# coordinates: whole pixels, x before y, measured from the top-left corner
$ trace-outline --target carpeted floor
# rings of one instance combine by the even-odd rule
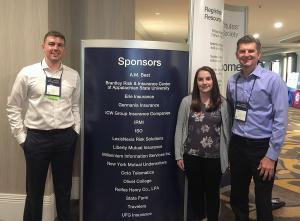
[[[278,197],[286,203],[286,206],[273,211],[274,221],[300,221],[300,109],[290,108],[289,111],[289,123],[288,130],[284,145],[278,162],[276,179],[273,191],[273,197]],[[234,220],[232,212],[230,208],[229,202],[230,186],[226,186],[222,188],[221,201],[221,216],[220,221],[232,221]],[[249,204],[250,208],[250,216],[251,220],[255,220],[256,214],[253,191],[253,187],[251,185],[251,192],[249,196],[250,202]],[[72,201],[72,221],[79,221],[79,201]],[[225,183],[228,182],[225,178]]]

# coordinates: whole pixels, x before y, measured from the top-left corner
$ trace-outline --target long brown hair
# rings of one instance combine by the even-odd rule
[[[197,112],[201,111],[202,102],[201,101],[200,92],[199,88],[197,84],[197,75],[198,75],[200,71],[206,71],[210,73],[213,82],[212,89],[210,95],[211,105],[205,110],[210,111],[214,111],[218,109],[221,103],[221,96],[219,88],[218,83],[215,72],[213,69],[207,66],[203,66],[196,71],[194,79],[192,95],[192,101],[191,108],[192,110]]]

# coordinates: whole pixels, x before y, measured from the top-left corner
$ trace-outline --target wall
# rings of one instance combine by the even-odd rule
[[[24,1],[20,0],[0,0],[0,27],[2,31],[0,37],[2,44],[0,55],[0,158],[0,220],[7,221],[21,220],[25,195],[25,164],[22,150],[11,135],[6,115],[6,102],[17,73],[22,67],[42,60],[43,56],[41,48],[42,40],[45,33],[49,30],[55,29],[65,33],[67,40],[67,52],[64,59],[64,63],[80,71],[80,43],[81,39],[96,39],[100,38],[117,39],[134,39],[135,33],[134,29],[135,17],[134,0],[28,0]],[[49,175],[47,181],[44,202],[44,215],[43,220],[53,220],[55,216],[55,209],[51,175]],[[80,150],[78,144],[74,166],[74,181],[77,186],[74,195],[78,198],[78,191],[80,176]]]
[[[279,73],[282,78],[283,78],[283,68],[284,58],[284,54],[276,54],[272,55],[266,56],[261,59],[265,62],[264,67],[270,70],[271,70],[271,62],[275,60],[279,60],[280,62],[280,73]]]
[[[2,44],[0,52],[0,84],[0,132],[1,136],[0,141],[0,192],[5,193],[24,193],[25,189],[24,175],[25,170],[24,161],[22,150],[11,135],[6,115],[6,101],[16,76],[21,67],[42,60],[41,45],[41,40],[44,34],[48,29],[48,11],[47,0],[28,0],[24,1],[12,0],[2,0],[0,10],[0,27],[2,31],[0,37]]]
[[[296,51],[297,57],[297,61],[296,72],[300,72],[300,51]]]

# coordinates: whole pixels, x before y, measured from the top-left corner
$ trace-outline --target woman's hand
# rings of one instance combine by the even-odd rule
[[[184,162],[181,158],[180,160],[177,160],[177,164],[179,168],[183,171],[184,171]]]

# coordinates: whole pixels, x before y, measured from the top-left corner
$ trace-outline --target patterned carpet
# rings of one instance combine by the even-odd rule
[[[290,108],[289,111],[289,122],[288,129],[284,145],[282,149],[277,168],[277,172],[273,192],[273,197],[278,197],[286,203],[286,206],[279,209],[273,211],[274,219],[276,221],[300,221],[300,109]],[[221,217],[220,221],[233,221],[234,219],[232,213],[230,209],[229,201],[229,197],[230,187],[229,186],[222,188],[222,193],[221,197],[222,201],[221,212]],[[250,201],[250,216],[251,220],[255,220],[256,216],[255,204],[254,203],[253,187],[251,187],[251,192],[249,197]]]

